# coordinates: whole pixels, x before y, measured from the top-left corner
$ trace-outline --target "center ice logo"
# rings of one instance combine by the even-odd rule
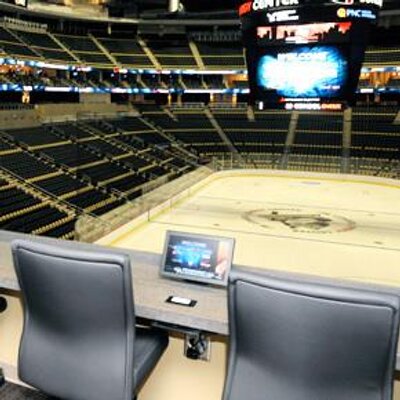
[[[289,229],[294,232],[317,233],[336,233],[349,231],[355,229],[356,223],[348,218],[324,212],[319,213],[300,209],[257,209],[244,213],[242,217],[249,222],[268,229],[275,229],[284,228]]]

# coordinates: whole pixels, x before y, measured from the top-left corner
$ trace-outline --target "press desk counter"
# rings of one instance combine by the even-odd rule
[[[113,252],[127,254],[131,258],[135,313],[137,317],[163,324],[166,328],[198,331],[223,336],[229,336],[228,320],[227,293],[226,288],[218,288],[200,284],[191,283],[163,278],[159,275],[159,267],[161,256],[156,254],[134,251],[126,249],[110,248],[89,244],[42,238],[0,231],[0,295],[13,293],[18,294],[19,288],[12,261],[10,243],[17,238],[21,238],[59,245],[67,248],[105,252]],[[187,307],[179,305],[166,303],[165,300],[172,295],[189,298],[197,301],[196,307]],[[302,279],[302,275],[288,272],[268,270],[268,272],[276,276],[290,276],[296,279]],[[306,277],[317,282],[326,282],[327,278],[311,277]],[[397,357],[396,370],[400,372],[400,353]],[[385,287],[385,291],[393,291],[399,294],[400,289]],[[343,284],[351,287],[358,284],[350,281],[344,281]],[[380,286],[372,285],[366,285],[378,291]]]
[[[135,251],[101,247],[82,243],[63,241],[61,246],[82,250],[122,253],[130,256],[131,260],[135,313],[137,317],[169,325],[223,335],[228,335],[227,298],[226,289],[162,278],[159,274],[160,255]],[[0,231],[0,293],[5,291],[14,292],[20,292],[12,261],[10,242],[15,238],[24,236],[16,234],[5,234]],[[193,299],[197,301],[196,307],[188,307],[166,303],[165,300],[171,295]],[[60,244],[57,240],[28,237],[32,240]]]

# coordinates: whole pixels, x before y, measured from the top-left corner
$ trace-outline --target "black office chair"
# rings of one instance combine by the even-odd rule
[[[19,354],[19,376],[22,381],[52,396],[70,400],[131,400],[138,388],[162,355],[168,344],[168,336],[163,332],[142,328],[135,328],[135,321],[130,264],[129,257],[118,254],[80,251],[19,240],[12,243],[13,258],[24,305],[24,325]]]
[[[243,270],[231,271],[229,293],[230,347],[228,369],[223,398],[229,400],[392,400],[393,382],[399,326],[399,296],[352,285],[345,288],[335,284],[317,283],[307,279],[298,280],[274,277],[267,273],[247,272]]]

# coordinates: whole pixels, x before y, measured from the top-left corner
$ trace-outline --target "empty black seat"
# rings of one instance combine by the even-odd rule
[[[323,283],[307,278],[279,278],[264,271],[256,272],[237,270],[231,272],[229,292],[229,317],[231,338],[228,370],[223,400],[392,400],[394,373],[399,326],[400,296],[383,289],[379,292],[360,285],[344,286],[334,283]]]
[[[130,263],[129,256],[107,252],[76,251],[72,248],[67,249],[60,246],[51,246],[22,240],[13,242],[12,247],[14,262],[24,304],[24,326],[19,355],[19,376],[21,380],[50,395],[69,400],[130,400],[145,378],[158,361],[167,346],[168,338],[166,333],[155,330],[135,327],[135,321]]]

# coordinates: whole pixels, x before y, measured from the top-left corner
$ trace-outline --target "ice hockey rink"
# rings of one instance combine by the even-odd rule
[[[236,241],[234,264],[296,272],[365,282],[400,286],[400,184],[393,180],[359,176],[261,170],[221,171],[210,176],[179,196],[177,202],[171,201],[117,230],[98,242],[105,245],[162,253],[166,231],[170,230],[233,237]],[[189,360],[183,357],[183,341],[178,337],[171,338],[168,350],[141,393],[142,400],[152,400],[160,394],[168,393],[168,398],[175,400],[186,400],[188,391],[192,400],[219,400],[222,394],[227,357],[227,342],[225,338],[212,338],[211,359],[208,363]],[[400,400],[400,385],[396,382],[394,399]],[[180,384],[171,384],[178,376]],[[207,381],[207,386],[198,384]]]
[[[166,230],[201,233],[212,235],[233,237],[237,240],[233,263],[248,266],[289,271],[376,283],[400,286],[400,183],[393,180],[368,177],[283,171],[246,170],[242,171],[225,171],[212,174],[181,194],[173,201],[165,201],[163,205],[118,229],[98,241],[105,245],[162,253]],[[228,339],[223,337],[211,336],[211,357],[209,362],[190,360],[183,356],[184,343],[182,335],[172,335],[167,351],[140,392],[140,400],[187,400],[190,392],[190,400],[220,400],[223,389],[227,359]],[[9,319],[3,321],[12,327],[8,336],[3,357],[11,372],[15,370],[19,337],[22,327],[22,309],[18,299],[10,299],[9,306],[10,310]],[[394,400],[400,400],[400,383],[396,380]]]
[[[113,246],[162,253],[166,230],[202,233],[236,238],[234,259],[234,264],[263,268],[276,269],[400,286],[400,187],[396,181],[359,177],[348,177],[328,175],[286,174],[240,172],[234,175],[218,175],[186,198],[156,214],[148,221],[128,229],[108,243]]]

